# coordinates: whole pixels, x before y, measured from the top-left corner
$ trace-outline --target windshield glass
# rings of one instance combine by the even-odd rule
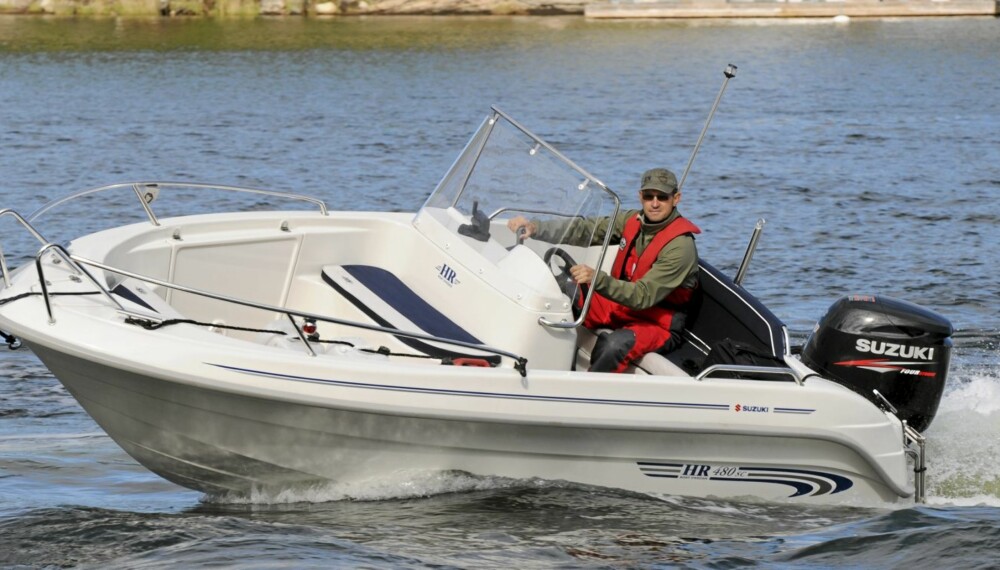
[[[501,263],[518,239],[507,227],[506,221],[519,215],[545,224],[547,230],[543,239],[528,240],[522,244],[540,257],[555,244],[567,242],[575,261],[597,267],[602,260],[604,247],[606,239],[602,225],[584,223],[588,219],[607,217],[617,214],[618,197],[601,182],[563,156],[556,150],[499,110],[494,109],[429,198],[418,216],[432,217],[445,226],[454,239],[464,241],[494,264]],[[439,235],[431,236],[419,222],[418,228],[437,242],[443,238]]]

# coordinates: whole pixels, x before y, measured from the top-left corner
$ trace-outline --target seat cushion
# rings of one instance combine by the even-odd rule
[[[366,265],[332,265],[323,267],[322,274],[324,281],[380,326],[473,344],[483,344],[480,340],[452,320],[421,297],[393,273],[383,268]],[[397,336],[403,343],[428,355],[440,358],[473,358],[486,359],[492,363],[500,360],[499,356],[476,352],[468,353],[455,352],[453,345],[439,344],[403,336]]]

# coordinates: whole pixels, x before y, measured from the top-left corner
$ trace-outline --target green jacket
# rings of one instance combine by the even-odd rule
[[[690,235],[682,235],[672,240],[661,250],[649,271],[640,279],[634,282],[617,279],[602,270],[598,271],[594,280],[594,290],[607,298],[633,309],[640,310],[659,304],[678,286],[695,287],[698,279],[698,257],[694,237]],[[552,242],[557,240],[573,245],[601,245],[611,217],[605,217],[565,222],[535,222],[537,226],[536,239]],[[636,252],[641,255],[657,233],[681,214],[675,209],[667,219],[657,224],[648,224],[643,220],[635,244]],[[621,240],[626,221],[631,217],[642,215],[640,209],[621,212],[615,217],[612,229],[611,245]],[[608,254],[617,254],[618,250],[609,247]],[[568,226],[570,232],[563,235]]]

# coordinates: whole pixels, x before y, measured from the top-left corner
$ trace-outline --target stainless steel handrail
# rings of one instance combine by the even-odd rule
[[[0,210],[0,217],[11,215],[38,241],[45,246],[50,242],[34,228],[31,223],[51,209],[81,197],[98,193],[127,187],[131,189],[138,199],[151,223],[156,226],[160,225],[158,220],[150,205],[156,194],[145,193],[140,189],[144,188],[157,190],[162,187],[191,188],[250,193],[308,202],[318,205],[321,215],[328,216],[328,211],[324,201],[308,196],[297,194],[252,188],[184,182],[128,182],[87,189],[72,193],[44,205],[26,217],[11,209]],[[5,286],[10,287],[9,272],[2,246],[0,244],[0,268]],[[78,272],[78,268],[73,269]]]
[[[150,205],[157,195],[158,191],[158,187],[157,185],[133,183],[132,188],[140,203],[153,225],[159,226],[160,224],[152,210]],[[140,190],[140,185],[150,190],[145,194]]]
[[[526,208],[518,207],[505,207],[499,208],[489,215],[488,218],[492,221],[501,214],[507,211],[534,214],[545,214],[559,217],[570,218],[576,218],[585,219],[583,215],[579,214],[573,214],[554,212],[549,210]]]
[[[758,244],[763,229],[766,222],[764,218],[759,218],[755,225],[751,238],[749,242],[742,261],[734,278],[734,283],[741,286],[748,270],[749,266]]]
[[[9,216],[13,217],[30,233],[40,242],[44,244],[48,242],[26,219],[17,212],[11,209],[4,209],[0,211],[0,217]],[[0,247],[0,271],[2,275],[5,287],[10,287],[9,273],[5,257],[1,245]]]
[[[308,312],[289,309],[237,298],[185,286],[132,272],[79,256],[70,255],[74,262],[148,283],[188,293],[265,311],[306,319],[314,319],[335,324],[414,339],[442,343],[494,354],[512,359],[516,364],[515,368],[525,376],[524,364],[528,361],[523,357],[511,352],[493,347],[392,328],[346,320]],[[300,338],[306,343],[307,350],[315,357],[315,354],[306,337],[300,334]]]
[[[804,381],[792,368],[755,366],[743,365],[717,364],[707,368],[697,375],[695,379],[700,382],[712,374],[718,372],[752,373],[763,374],[767,374],[779,376],[788,376],[799,385],[803,385]]]
[[[151,209],[138,188],[143,187],[169,187],[251,193],[308,202],[318,206],[322,215],[329,215],[324,201],[309,196],[298,194],[253,188],[186,182],[169,182],[141,181],[115,184],[78,191],[57,199],[46,204],[28,216],[27,220],[32,221],[56,207],[81,197],[107,191],[124,188],[129,188],[134,191],[153,225],[159,225]]]
[[[539,324],[553,328],[560,328],[564,329],[575,328],[583,322],[589,309],[593,292],[593,282],[590,282],[586,296],[579,317],[571,323],[554,323],[543,316],[538,319]],[[545,210],[514,207],[504,207],[497,210],[490,215],[488,219],[492,220],[503,212],[510,211],[539,214],[547,214],[564,217],[586,219],[583,215],[577,214],[563,214]],[[605,239],[601,247],[601,252],[597,263],[597,267],[602,267],[605,256],[610,240],[611,231],[610,230],[611,223],[609,219],[609,226],[606,231]],[[612,219],[617,215],[617,201],[615,214]]]
[[[129,312],[114,297],[109,290],[105,287],[84,267],[78,264],[74,258],[63,246],[51,243],[46,243],[38,252],[35,257],[35,263],[43,298],[48,316],[49,323],[53,324],[56,322],[53,314],[48,284],[43,270],[42,257],[49,249],[54,249],[58,251],[62,257],[68,260],[71,267],[84,275],[111,301],[123,312]]]

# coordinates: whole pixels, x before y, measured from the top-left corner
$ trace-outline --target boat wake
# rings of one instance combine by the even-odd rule
[[[955,371],[954,378],[959,381],[943,397],[934,426],[928,432],[928,470],[931,475],[928,480],[928,503],[942,505],[981,505],[1000,506],[1000,467],[996,460],[1000,453],[1000,440],[996,436],[1000,431],[1000,367],[994,365],[963,370],[959,366]]]

